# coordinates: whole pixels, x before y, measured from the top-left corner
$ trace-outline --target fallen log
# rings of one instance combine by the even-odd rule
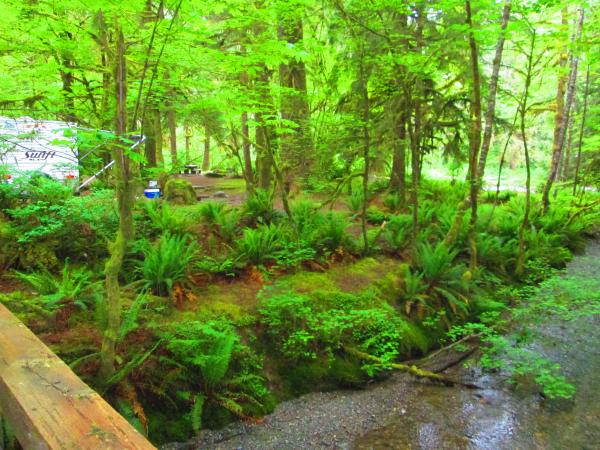
[[[424,378],[441,384],[445,386],[452,387],[458,385],[472,389],[481,389],[481,387],[475,384],[452,379],[443,375],[428,370],[422,369],[413,364],[409,365],[400,363],[385,362],[380,358],[374,356],[352,347],[344,346],[344,351],[349,354],[354,356],[362,360],[373,362],[386,367],[408,373],[419,378]]]

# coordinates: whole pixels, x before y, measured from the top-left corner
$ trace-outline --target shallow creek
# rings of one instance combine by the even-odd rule
[[[534,390],[516,390],[507,385],[501,376],[482,373],[476,366],[468,369],[458,365],[446,372],[453,377],[476,383],[482,389],[448,388],[413,379],[403,374],[395,374],[388,380],[361,391],[341,391],[311,394],[282,404],[260,425],[238,423],[219,431],[204,432],[195,441],[168,448],[269,449],[309,449],[313,448],[374,449],[600,449],[600,316],[589,316],[566,321],[550,316],[534,327],[534,337],[531,346],[544,357],[560,364],[567,379],[578,388],[574,398],[568,401],[546,401]],[[563,278],[576,283],[585,279],[586,292],[600,292],[600,244],[591,241],[584,255],[575,256]]]

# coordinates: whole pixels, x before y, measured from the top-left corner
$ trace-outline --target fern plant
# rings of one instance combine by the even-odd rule
[[[346,203],[350,211],[355,215],[359,214],[362,208],[364,197],[362,190],[357,189],[353,191],[351,195],[347,198]]]
[[[331,213],[326,214],[318,224],[318,237],[319,245],[329,251],[334,251],[344,246],[348,242],[349,237],[346,231],[347,225],[347,220],[342,214],[330,212]]]
[[[418,276],[409,272],[407,276],[409,283],[407,287],[413,291],[405,290],[404,300],[412,304],[416,301],[421,304],[420,309],[425,308],[431,311],[443,311],[443,320],[449,328],[450,324],[448,317],[465,317],[468,313],[469,302],[466,295],[468,288],[468,282],[470,275],[463,263],[454,262],[458,252],[450,250],[441,242],[433,246],[427,243],[419,245],[417,249],[417,266],[419,270]],[[418,285],[421,279],[427,289],[421,289]],[[419,277],[419,281],[410,279],[415,276]]]
[[[74,304],[82,309],[87,309],[94,298],[97,283],[92,282],[93,277],[93,273],[84,267],[72,268],[67,260],[58,277],[46,270],[28,273],[20,272],[15,272],[15,276],[22,281],[30,285],[40,296],[39,298],[42,303],[42,307],[50,313],[52,313],[70,303]]]
[[[144,281],[144,289],[150,289],[154,294],[163,296],[171,294],[174,284],[185,280],[198,251],[198,247],[195,241],[191,240],[189,236],[181,236],[165,233],[155,245],[147,246],[144,251],[144,260],[141,262],[138,270]]]
[[[238,251],[239,255],[251,264],[257,265],[262,264],[274,258],[276,250],[280,247],[280,241],[281,231],[278,226],[272,225],[262,225],[255,229],[249,228],[244,229],[243,236],[238,242]]]
[[[198,212],[203,221],[210,225],[214,225],[218,223],[219,219],[225,212],[226,208],[224,203],[215,201],[208,200],[201,203]]]
[[[273,206],[273,199],[271,194],[268,190],[260,189],[256,189],[254,193],[248,196],[244,205],[244,211],[246,216],[252,224],[270,224],[279,216]]]
[[[200,429],[202,422],[202,413],[206,404],[224,408],[240,418],[248,418],[246,410],[249,405],[260,410],[264,407],[259,399],[268,394],[263,378],[244,370],[237,373],[231,368],[235,352],[243,348],[238,336],[231,325],[222,321],[199,322],[193,321],[172,326],[168,331],[160,333],[172,355],[172,362],[186,370],[181,376],[187,383],[190,389],[179,393],[180,397],[192,403],[188,416],[192,427],[196,432]]]
[[[149,201],[144,204],[144,211],[153,227],[163,232],[175,233],[180,229],[180,225],[167,202]]]
[[[222,214],[216,218],[216,224],[218,228],[218,232],[221,238],[228,242],[232,242],[235,238],[237,234],[240,220],[240,212],[236,209],[230,209]]]
[[[391,217],[389,222],[387,222],[383,230],[380,234],[384,250],[395,255],[402,250],[408,245],[412,230],[412,218],[408,215],[397,215]]]

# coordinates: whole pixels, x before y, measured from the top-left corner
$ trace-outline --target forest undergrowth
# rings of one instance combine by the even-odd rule
[[[588,193],[584,200],[561,193],[550,210],[544,215],[534,194],[525,240],[524,268],[517,270],[520,249],[518,232],[525,210],[524,195],[510,192],[482,194],[477,223],[478,267],[469,268],[467,211],[450,246],[444,242],[456,222],[458,206],[469,188],[458,182],[421,182],[416,239],[410,208],[400,208],[383,186],[372,185],[367,213],[368,254],[362,239],[358,188],[339,199],[347,207],[330,210],[307,192],[290,201],[290,216],[275,208],[268,193],[259,191],[239,207],[211,200],[187,206],[161,201],[137,200],[134,215],[137,236],[125,257],[121,273],[123,313],[117,340],[117,367],[110,379],[98,378],[101,338],[108,321],[102,281],[103,262],[107,255],[106,240],[115,233],[118,220],[111,191],[97,190],[78,198],[62,185],[45,179],[30,179],[25,189],[18,192],[9,185],[0,185],[0,242],[4,289],[0,299],[83,378],[112,402],[125,417],[157,443],[185,440],[201,429],[219,427],[233,420],[258,421],[281,401],[315,390],[364,387],[371,381],[386,378],[395,363],[420,357],[472,334],[480,336],[484,347],[483,365],[490,370],[510,371],[516,378],[533,377],[546,397],[569,397],[573,389],[557,367],[539,358],[528,356],[504,334],[529,315],[551,310],[562,315],[555,301],[551,306],[533,302],[537,289],[545,289],[575,253],[582,251],[599,224],[596,193]],[[594,297],[582,284],[578,298],[587,305]],[[566,315],[572,305],[562,305]]]

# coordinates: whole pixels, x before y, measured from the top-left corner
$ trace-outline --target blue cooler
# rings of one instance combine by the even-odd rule
[[[148,188],[144,190],[144,196],[149,199],[155,199],[160,198],[160,189],[158,188]]]

